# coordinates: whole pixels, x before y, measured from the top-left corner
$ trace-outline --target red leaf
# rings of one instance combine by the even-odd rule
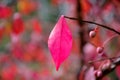
[[[8,7],[4,6],[0,6],[0,18],[9,18],[12,14],[12,9]]]
[[[0,41],[3,36],[4,32],[4,27],[1,27],[0,25]]]
[[[14,16],[13,25],[12,30],[13,28],[13,33],[17,34],[17,35],[23,32],[24,28],[24,23],[22,19],[20,14],[19,13],[15,13]]]
[[[33,27],[33,30],[37,33],[41,33],[42,31],[42,29],[40,23],[37,19],[33,19],[32,23]]]
[[[50,50],[51,54],[56,66],[56,70],[58,70],[62,62],[69,56],[71,48],[72,48],[72,36],[67,24],[63,15],[62,15],[55,26],[50,35],[48,41],[48,46]]]
[[[116,74],[120,80],[120,66],[117,66],[116,70]]]

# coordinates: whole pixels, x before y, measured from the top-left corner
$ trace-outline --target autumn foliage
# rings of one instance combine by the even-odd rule
[[[120,46],[120,39],[119,37],[120,33],[120,17],[119,19],[120,13],[120,0],[0,0],[0,80],[120,80],[120,50],[119,44]]]

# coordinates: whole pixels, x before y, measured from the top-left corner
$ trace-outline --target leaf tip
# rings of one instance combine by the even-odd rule
[[[59,67],[57,67],[56,70],[57,72],[59,69]]]
[[[58,71],[60,66],[61,65],[57,63],[56,66],[56,71]]]
[[[64,15],[61,15],[61,18],[64,18]]]

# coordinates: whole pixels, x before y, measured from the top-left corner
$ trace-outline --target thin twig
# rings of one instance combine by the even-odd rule
[[[96,60],[90,61],[87,63],[91,64],[95,62],[97,62],[109,59],[112,60],[118,58],[120,58],[120,56],[117,56],[117,57],[105,58],[100,59]]]
[[[116,30],[105,25],[100,24],[95,22],[83,20],[81,20],[81,22],[93,24],[100,26],[104,28],[112,31],[118,34],[119,36],[120,34],[120,32],[116,31]],[[73,20],[78,20],[78,18],[71,17],[65,16],[64,15],[65,18]]]
[[[108,42],[114,38],[120,36],[116,34],[112,36],[105,41],[104,40],[103,47],[105,47],[106,46]]]

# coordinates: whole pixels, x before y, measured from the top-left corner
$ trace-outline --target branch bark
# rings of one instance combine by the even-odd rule
[[[110,67],[104,70],[102,70],[102,75],[98,76],[96,76],[96,80],[102,80],[103,77],[110,73],[114,70],[116,70],[114,69],[118,66],[120,66],[120,57],[116,59],[111,63]]]
[[[81,5],[82,4],[81,1],[83,0],[77,0],[77,4],[76,11],[77,15],[76,13],[77,17],[77,20],[80,27],[79,35],[80,45],[80,60],[81,58],[80,63],[80,68],[78,73],[77,80],[80,80],[78,79],[82,77],[84,80],[84,74],[81,72],[85,72],[81,70],[84,70],[82,69],[84,65],[84,55],[83,48],[87,41],[85,39],[86,34],[86,30],[84,24],[86,24],[82,22],[83,16],[83,10],[81,9],[83,9]]]

